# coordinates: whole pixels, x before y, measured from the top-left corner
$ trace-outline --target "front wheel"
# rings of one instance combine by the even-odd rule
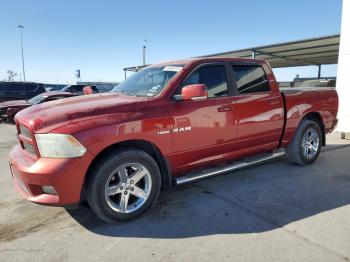
[[[320,127],[318,123],[314,121],[310,120],[303,120],[299,126],[294,137],[290,143],[287,147],[287,154],[288,160],[292,163],[300,165],[304,165],[313,163],[317,159],[319,155],[321,150],[322,140],[322,135]]]
[[[143,151],[135,149],[121,149],[110,153],[101,159],[92,171],[88,184],[87,193],[87,199],[90,206],[97,216],[106,222],[113,222],[129,220],[138,217],[147,211],[155,202],[160,191],[161,178],[158,166],[151,156]]]

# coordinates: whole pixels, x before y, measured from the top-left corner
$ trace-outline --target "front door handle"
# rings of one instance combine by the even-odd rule
[[[232,110],[233,108],[233,106],[229,105],[227,106],[219,107],[218,110],[218,112],[227,112]]]
[[[274,106],[275,105],[279,105],[280,103],[280,101],[272,101],[271,100],[270,105]]]

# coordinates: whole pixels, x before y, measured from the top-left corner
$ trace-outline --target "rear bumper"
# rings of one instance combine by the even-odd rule
[[[336,117],[333,122],[332,128],[331,128],[330,132],[334,131],[337,127],[338,123],[338,119]]]
[[[80,200],[80,196],[85,175],[88,167],[87,164],[91,162],[87,159],[81,158],[63,159],[43,158],[36,159],[30,158],[25,154],[18,144],[10,153],[10,160],[9,158],[11,172],[15,187],[22,197],[32,202],[39,204],[57,206],[68,206],[77,204]],[[53,187],[57,194],[48,194],[43,192],[42,186],[48,186]],[[85,158],[90,158],[87,154]]]

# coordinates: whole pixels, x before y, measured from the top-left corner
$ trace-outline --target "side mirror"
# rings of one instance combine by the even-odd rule
[[[181,93],[181,95],[177,95],[173,97],[176,101],[180,101],[199,100],[203,100],[207,99],[208,95],[207,86],[204,84],[191,84],[193,85],[188,85],[182,88]]]

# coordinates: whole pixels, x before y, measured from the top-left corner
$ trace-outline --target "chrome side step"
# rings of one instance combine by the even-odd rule
[[[214,176],[220,175],[227,172],[236,170],[255,165],[280,157],[285,155],[285,150],[281,149],[273,153],[261,155],[256,157],[252,157],[237,161],[231,164],[223,165],[225,166],[213,167],[205,170],[199,171],[201,172],[190,173],[184,176],[179,177],[175,179],[175,185],[180,185],[190,183]]]

